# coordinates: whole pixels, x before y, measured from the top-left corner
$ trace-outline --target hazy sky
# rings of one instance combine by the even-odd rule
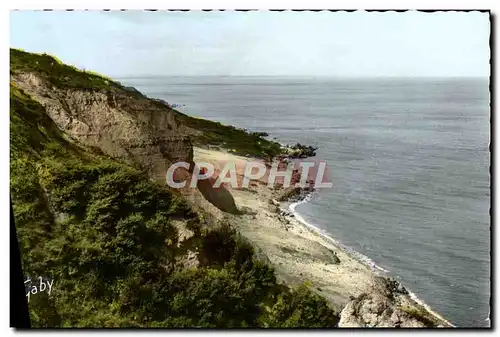
[[[10,46],[36,52],[45,52],[56,55],[64,62],[112,76],[143,75],[272,75],[317,76],[489,76],[489,17],[487,13],[445,12],[430,13],[414,12],[353,12],[173,12],[45,12],[22,11],[11,13]]]

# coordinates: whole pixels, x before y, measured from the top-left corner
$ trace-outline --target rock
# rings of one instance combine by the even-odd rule
[[[158,98],[152,98],[152,100],[162,104],[170,107],[170,104],[166,101],[162,99]]]
[[[341,262],[336,253],[334,253],[331,258],[331,264],[340,264]]]
[[[278,202],[289,201],[295,197],[300,196],[302,189],[299,187],[289,187],[280,192],[276,199]]]
[[[398,281],[398,285],[396,290],[400,293],[403,294],[408,294],[408,292],[404,286],[400,283]]]
[[[252,132],[251,134],[257,137],[267,137],[270,135],[266,132]]]
[[[312,157],[316,155],[316,152],[317,148],[311,146],[303,145],[299,143],[292,145],[293,146],[288,145],[284,147],[285,154],[290,158],[303,158]]]
[[[361,327],[365,327],[365,325],[361,323],[358,319],[358,315],[356,313],[355,305],[355,301],[351,301],[346,304],[346,305],[340,314],[340,319],[337,327],[354,328]]]
[[[390,305],[386,298],[380,294],[373,293],[375,294],[363,294],[357,298],[349,302],[342,311],[340,320],[339,327],[350,327],[354,325],[366,327],[388,327],[395,326],[395,323],[390,320],[392,312]]]
[[[285,209],[279,209],[280,211],[279,210],[279,215],[285,217],[291,217],[295,216],[289,211]],[[282,219],[282,221],[287,221],[286,219]]]
[[[423,308],[416,305],[409,305],[401,306],[398,297],[407,295],[393,293],[394,290],[405,291],[404,287],[398,287],[399,283],[394,280],[381,277],[376,277],[371,292],[362,294],[355,298],[350,297],[350,301],[345,306],[340,315],[339,327],[414,327],[434,327],[439,325],[431,318],[430,314]]]
[[[129,92],[132,92],[137,94],[141,94],[135,87],[129,86],[125,86],[123,87],[124,89],[125,90]]]
[[[390,319],[393,324],[397,324],[400,323],[400,319],[401,320],[397,312],[398,311],[394,311],[390,318]]]
[[[398,281],[393,278],[378,277],[379,285],[380,286],[386,289],[392,294],[404,294],[404,295],[408,294],[408,292],[406,288]]]

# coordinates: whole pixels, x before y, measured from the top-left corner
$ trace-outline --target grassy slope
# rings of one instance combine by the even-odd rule
[[[229,150],[234,153],[243,156],[247,155],[259,158],[270,159],[283,152],[279,143],[267,140],[259,135],[231,126],[227,126],[220,123],[200,118],[194,118],[178,112],[179,120],[186,125],[192,128],[204,132],[199,136],[194,137],[193,141],[195,145],[203,146],[208,144],[212,145],[216,145]]]
[[[11,72],[21,71],[28,72],[34,71],[43,78],[48,81],[53,85],[59,88],[84,89],[88,90],[117,89],[123,89],[123,86],[116,82],[101,75],[88,71],[83,71],[63,63],[55,57],[47,54],[42,54],[28,53],[18,49],[10,48],[10,68]]]
[[[262,326],[289,327],[333,327],[339,319],[323,300],[304,287],[294,290],[278,285],[272,268],[254,260],[252,247],[227,226],[203,231],[199,225],[202,221],[188,206],[182,197],[153,183],[143,174],[124,164],[91,153],[69,141],[48,116],[42,106],[11,83],[10,102],[10,174],[11,195],[25,274],[35,280],[39,275],[55,280],[51,296],[44,292],[30,296],[30,313],[33,326],[79,326],[83,327],[152,326],[172,327],[189,326],[224,327]],[[173,263],[174,257],[184,252],[185,246],[177,247],[178,234],[171,222],[182,217],[197,234],[190,244],[200,251],[201,268],[186,269]],[[56,76],[71,76],[72,71],[77,78],[58,79],[48,70],[45,74],[52,83],[96,90],[92,83],[102,83],[104,79],[76,71],[63,66]],[[28,61],[17,61],[15,53],[11,63],[19,67]]]
[[[35,72],[53,85],[58,88],[86,90],[118,90],[124,92],[128,95],[146,97],[138,92],[126,90],[124,86],[117,82],[98,74],[88,71],[82,71],[76,68],[64,64],[54,57],[46,54],[37,54],[29,53],[16,49],[10,49],[10,56],[11,72],[21,71],[28,72]],[[270,141],[254,133],[230,126],[200,118],[195,118],[181,113],[155,100],[154,103],[166,109],[174,111],[177,115],[180,122],[191,128],[202,132],[203,134],[191,137],[193,142],[196,146],[217,145],[229,150],[237,154],[263,158],[271,158],[281,153],[281,146],[276,142]]]

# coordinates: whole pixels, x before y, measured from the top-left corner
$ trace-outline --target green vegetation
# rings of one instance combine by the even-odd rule
[[[264,327],[285,328],[301,327],[316,328],[337,326],[338,322],[338,317],[331,315],[331,310],[323,298],[311,292],[308,285],[304,284],[298,288],[291,291],[285,292],[279,295],[276,302],[265,317]]]
[[[407,313],[408,315],[425,324],[426,327],[437,327],[436,320],[429,312],[422,308],[406,306],[401,306],[401,310]]]
[[[194,118],[178,112],[178,117],[180,122],[196,130],[203,131],[200,135],[193,137],[193,143],[199,146],[214,145],[227,149],[236,154],[244,156],[248,155],[253,157],[270,159],[282,153],[283,151],[279,143],[262,138],[262,133],[255,132],[251,132],[231,126],[227,126],[220,123],[200,118]]]
[[[29,306],[32,325],[36,327],[311,327],[335,327],[339,318],[328,304],[305,286],[295,289],[277,283],[273,269],[255,258],[253,247],[227,225],[209,227],[198,214],[194,212],[180,195],[154,183],[136,169],[89,151],[71,142],[50,119],[41,105],[11,84],[10,121],[10,175],[11,193],[25,276],[33,278],[41,276],[54,280],[51,294],[44,292],[31,296]],[[180,262],[188,247],[179,243],[174,220],[181,219],[196,233],[188,248],[198,252],[199,267],[189,270]],[[61,82],[70,85],[86,85],[84,80],[70,78]],[[54,76],[52,70],[47,69],[47,76]],[[51,60],[46,56],[39,56],[44,60]]]
[[[19,71],[31,72],[35,72],[56,87],[61,88],[69,88],[94,91],[104,89],[108,90],[112,88],[123,89],[122,85],[115,81],[102,75],[89,71],[80,70],[75,67],[67,65],[63,63],[55,57],[47,54],[42,54],[28,53],[18,49],[10,48],[10,67],[11,73]]]

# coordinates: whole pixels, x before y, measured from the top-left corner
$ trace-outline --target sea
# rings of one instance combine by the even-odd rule
[[[490,99],[488,78],[374,78],[274,77],[134,77],[116,79],[125,85],[134,87],[149,97],[163,99],[172,104],[179,105],[178,110],[190,115],[210,119],[250,130],[268,132],[269,138],[284,143],[299,143],[318,146],[317,157],[327,162],[333,177],[333,187],[320,190],[304,202],[293,205],[293,211],[310,225],[316,227],[367,260],[376,264],[378,270],[398,280],[428,306],[458,327],[489,327],[491,286],[490,155]]]

